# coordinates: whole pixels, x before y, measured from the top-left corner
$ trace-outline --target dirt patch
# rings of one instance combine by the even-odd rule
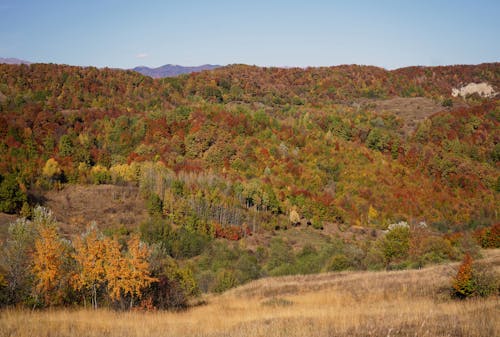
[[[422,97],[407,98],[399,97],[382,100],[363,100],[361,104],[368,107],[369,109],[381,114],[385,113],[394,114],[403,120],[403,129],[404,135],[408,135],[414,132],[420,122],[436,113],[445,109],[441,104],[431,99]]]
[[[60,223],[61,230],[65,234],[72,234],[82,232],[91,221],[96,221],[100,229],[115,228],[123,226],[130,229],[134,228],[147,218],[147,212],[145,208],[145,201],[139,191],[138,187],[134,186],[94,185],[68,185],[63,190],[57,191],[49,191],[43,195],[44,205],[52,210],[55,216]]]

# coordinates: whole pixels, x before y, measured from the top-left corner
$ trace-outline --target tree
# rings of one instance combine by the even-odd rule
[[[69,135],[64,135],[60,137],[58,149],[59,147],[59,155],[65,157],[71,156],[74,152],[74,145]]]
[[[22,207],[23,203],[27,201],[27,196],[21,189],[15,174],[9,174],[5,176],[0,176],[0,212],[10,213],[14,213]]]
[[[6,270],[5,277],[7,284],[7,303],[12,304],[19,303],[27,300],[30,296],[32,275],[31,261],[30,257],[32,253],[36,232],[35,227],[31,221],[23,218],[18,220],[10,225],[8,231],[8,238],[4,246],[3,251],[0,257],[0,261]]]
[[[42,295],[46,305],[56,305],[62,303],[64,294],[62,290],[64,285],[62,282],[65,281],[64,275],[64,261],[67,250],[60,237],[55,226],[50,225],[48,226],[43,226],[38,230],[39,236],[35,242],[35,248],[33,256],[33,271],[35,278],[35,289],[37,293]]]
[[[92,223],[85,234],[77,238],[74,242],[75,251],[73,257],[77,264],[77,272],[74,276],[73,281],[73,286],[75,290],[85,290],[91,292],[91,303],[93,308],[97,309],[97,296],[99,291],[104,285],[106,278],[105,264],[106,252],[102,234],[98,229],[96,224]],[[85,303],[85,295],[84,300]]]
[[[128,287],[125,292],[130,294],[131,298],[131,302],[130,306],[132,307],[134,297],[140,298],[142,294],[142,290],[153,282],[158,281],[157,279],[150,276],[148,259],[150,255],[150,251],[148,247],[145,243],[141,242],[138,235],[132,235],[127,244],[128,246],[128,256],[126,260],[128,268],[130,269],[130,277]]]
[[[130,298],[130,309],[133,305],[133,301],[135,297],[140,299],[142,294],[142,290],[153,282],[158,281],[157,279],[150,276],[148,259],[150,254],[149,248],[144,243],[140,242],[138,235],[133,235],[128,241],[128,254],[124,255],[120,250],[120,245],[117,240],[109,238],[104,239],[106,250],[106,258],[105,269],[109,295],[112,300],[118,301],[128,295]]]
[[[385,257],[388,262],[395,261],[399,261],[404,259],[408,257],[409,250],[410,246],[410,230],[408,226],[401,225],[397,225],[390,229],[386,235],[383,240],[383,249]]]
[[[49,158],[43,168],[42,172],[43,176],[49,180],[50,184],[54,183],[56,181],[61,179],[62,175],[62,170],[58,162],[53,158]]]

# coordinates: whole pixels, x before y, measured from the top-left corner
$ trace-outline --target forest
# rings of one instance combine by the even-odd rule
[[[409,269],[440,262],[480,256],[479,248],[500,248],[500,99],[476,94],[452,98],[452,89],[471,83],[487,83],[500,90],[500,63],[485,64],[431,67],[410,67],[389,71],[378,67],[351,65],[317,68],[267,68],[239,64],[171,78],[155,79],[131,71],[48,64],[0,65],[0,213],[13,214],[19,219],[1,226],[0,304],[33,307],[67,306],[177,309],[186,307],[203,292],[218,293],[261,277],[352,270]],[[72,185],[92,187],[97,185],[130,186],[143,199],[148,218],[138,224],[102,223],[98,213],[82,232],[70,223],[62,224],[44,204],[44,196],[51,191],[62,193]]]

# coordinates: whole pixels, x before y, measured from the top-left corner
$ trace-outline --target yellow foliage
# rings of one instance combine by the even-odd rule
[[[40,228],[40,236],[35,242],[35,248],[33,256],[33,271],[36,281],[36,291],[44,296],[46,304],[57,304],[61,294],[59,292],[59,282],[62,278],[64,261],[63,259],[65,248],[59,237],[57,230],[54,226],[45,226]]]
[[[62,171],[58,162],[53,158],[49,158],[43,168],[42,173],[45,177],[50,178],[52,178],[56,176],[61,174]]]
[[[115,182],[120,181],[124,181],[129,182],[137,180],[137,164],[133,164],[129,165],[125,164],[116,164],[118,165],[114,165],[108,170],[111,175],[113,181]]]
[[[371,221],[372,221],[378,218],[379,214],[377,210],[371,205],[369,206],[368,215],[368,220]]]
[[[75,251],[73,257],[78,265],[78,273],[74,275],[72,287],[76,290],[80,290],[83,289],[92,290],[92,294],[94,307],[97,307],[96,298],[96,290],[100,285],[104,283],[106,274],[105,273],[105,246],[97,227],[94,225],[89,228],[87,233],[83,236],[75,239],[74,244]]]
[[[120,246],[117,240],[107,238],[104,240],[106,247],[106,277],[108,284],[108,291],[112,300],[119,300],[123,296],[129,294],[131,298],[135,297],[140,298],[142,294],[142,289],[158,279],[149,276],[149,263],[147,260],[150,254],[148,247],[141,243],[137,235],[133,235],[128,241],[128,255],[123,255],[120,250]]]

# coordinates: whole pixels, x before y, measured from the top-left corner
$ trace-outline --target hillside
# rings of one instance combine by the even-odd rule
[[[169,78],[156,79],[131,71],[47,64],[0,65],[0,212],[0,239],[5,245],[0,264],[0,296],[6,304],[44,306],[88,303],[122,309],[149,304],[160,309],[183,308],[200,293],[218,293],[263,277],[351,270],[390,270],[420,268],[429,264],[460,260],[469,253],[476,257],[478,249],[499,247],[500,183],[500,99],[500,63],[440,67],[412,67],[388,71],[377,67],[350,65],[324,68],[288,69],[235,65]],[[54,249],[50,262],[61,260],[56,281],[36,284],[36,260],[43,247]],[[86,258],[94,256],[85,249],[99,251],[104,267],[97,280],[99,291],[89,282]],[[22,218],[9,226],[16,216]],[[470,94],[471,87],[481,90]]]
[[[409,271],[375,272],[349,272],[262,279],[232,290],[222,295],[209,295],[188,311],[174,312],[129,312],[77,310],[53,310],[41,312],[8,310],[0,311],[1,336],[30,336],[35,332],[39,335],[64,336],[122,336],[126,337],[181,336],[347,336],[425,336],[496,336],[500,334],[500,328],[497,320],[498,298],[463,301],[451,300],[448,293],[450,280],[457,266],[447,264]],[[499,271],[500,257],[498,250],[488,251],[482,263],[489,269]]]
[[[376,67],[349,66],[301,69],[264,68],[236,65],[170,79],[154,80],[129,71],[36,64],[30,66],[0,65],[2,143],[0,171],[2,175],[14,174],[23,189],[55,183],[107,183],[124,179],[110,173],[120,165],[156,161],[164,165],[166,175],[196,189],[202,189],[192,175],[212,176],[231,190],[217,196],[231,209],[246,216],[237,220],[218,219],[224,224],[242,225],[251,209],[278,222],[294,208],[306,219],[320,222],[336,222],[382,228],[392,221],[403,219],[457,226],[494,222],[498,213],[498,99],[473,96],[466,99],[451,96],[452,89],[470,82],[486,82],[494,88],[500,88],[499,64],[485,64],[476,66],[416,67],[387,71]],[[43,174],[44,165],[51,156],[56,162],[57,174]],[[163,203],[166,193],[162,187],[154,188]],[[370,207],[377,212],[377,217],[368,217]]]

